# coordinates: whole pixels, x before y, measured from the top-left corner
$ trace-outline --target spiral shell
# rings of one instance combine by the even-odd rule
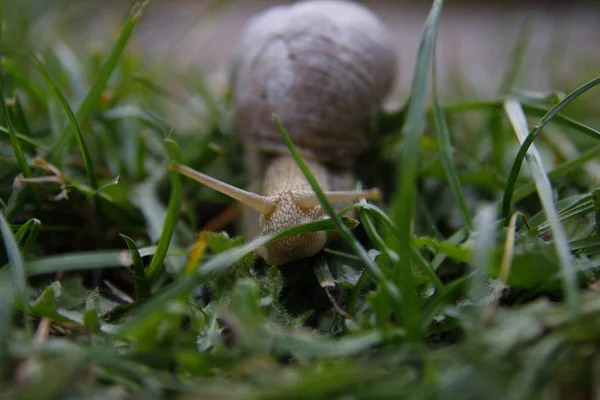
[[[396,58],[391,35],[381,21],[365,7],[348,1],[303,1],[296,4],[273,7],[251,19],[245,29],[236,56],[233,79],[234,101],[234,128],[244,145],[266,151],[282,152],[286,147],[272,118],[273,113],[277,114],[290,134],[295,144],[304,155],[324,163],[337,164],[351,160],[369,146],[368,132],[369,116],[385,96],[392,85],[396,68]]]

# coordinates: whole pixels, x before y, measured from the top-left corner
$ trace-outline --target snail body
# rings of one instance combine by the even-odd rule
[[[302,223],[317,221],[326,217],[312,188],[291,156],[272,117],[276,113],[331,203],[345,203],[363,198],[376,200],[381,196],[377,190],[356,191],[352,189],[355,184],[352,168],[357,155],[369,148],[368,132],[370,115],[379,104],[393,83],[396,61],[391,36],[379,19],[363,6],[348,1],[332,0],[315,0],[273,7],[251,19],[244,30],[236,55],[233,75],[234,131],[244,146],[250,182],[249,193],[182,166],[175,167],[182,173],[242,202],[247,208],[259,212],[259,235],[274,233]],[[312,232],[273,240],[256,252],[270,264],[278,265],[315,255],[325,246],[326,232]],[[256,214],[245,213],[245,228],[256,226]],[[251,229],[246,229],[246,236],[255,236]]]

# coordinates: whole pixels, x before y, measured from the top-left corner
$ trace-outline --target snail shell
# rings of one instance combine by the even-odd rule
[[[346,1],[306,1],[290,5],[276,6],[252,18],[244,31],[237,51],[234,74],[234,129],[246,147],[268,152],[287,152],[286,147],[272,118],[273,113],[277,114],[289,133],[294,143],[304,156],[329,164],[350,166],[357,155],[365,151],[369,145],[368,134],[369,117],[387,93],[393,82],[396,69],[396,57],[390,33],[376,15],[361,5]]]

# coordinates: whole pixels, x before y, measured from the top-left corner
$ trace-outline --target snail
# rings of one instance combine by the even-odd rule
[[[377,189],[356,191],[352,170],[356,157],[369,147],[369,117],[386,95],[392,85],[396,68],[396,59],[391,35],[376,15],[360,4],[338,0],[313,0],[272,7],[252,18],[245,27],[235,58],[232,78],[233,88],[234,130],[244,147],[247,170],[250,175],[250,191],[242,190],[184,166],[175,166],[180,173],[235,199],[258,212],[260,235],[267,235],[303,223],[320,220],[327,217],[310,185],[290,154],[272,117],[276,113],[331,203],[340,204],[362,199],[378,200],[381,195]],[[278,265],[313,256],[325,247],[327,236],[324,230],[276,239],[255,252],[269,264]],[[248,217],[255,218],[256,214],[244,212],[245,226],[256,227],[256,219],[248,224]],[[257,194],[262,179],[262,195]]]

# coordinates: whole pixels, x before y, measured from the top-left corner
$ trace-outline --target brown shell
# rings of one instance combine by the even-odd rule
[[[286,147],[272,118],[273,113],[278,115],[298,148],[305,154],[323,162],[338,163],[352,159],[368,147],[368,127],[370,114],[387,93],[393,82],[396,69],[396,57],[390,33],[376,16],[362,5],[345,1],[306,1],[288,5],[273,7],[251,19],[245,29],[237,53],[233,79],[234,89],[235,131],[246,145],[266,151],[281,151]]]

